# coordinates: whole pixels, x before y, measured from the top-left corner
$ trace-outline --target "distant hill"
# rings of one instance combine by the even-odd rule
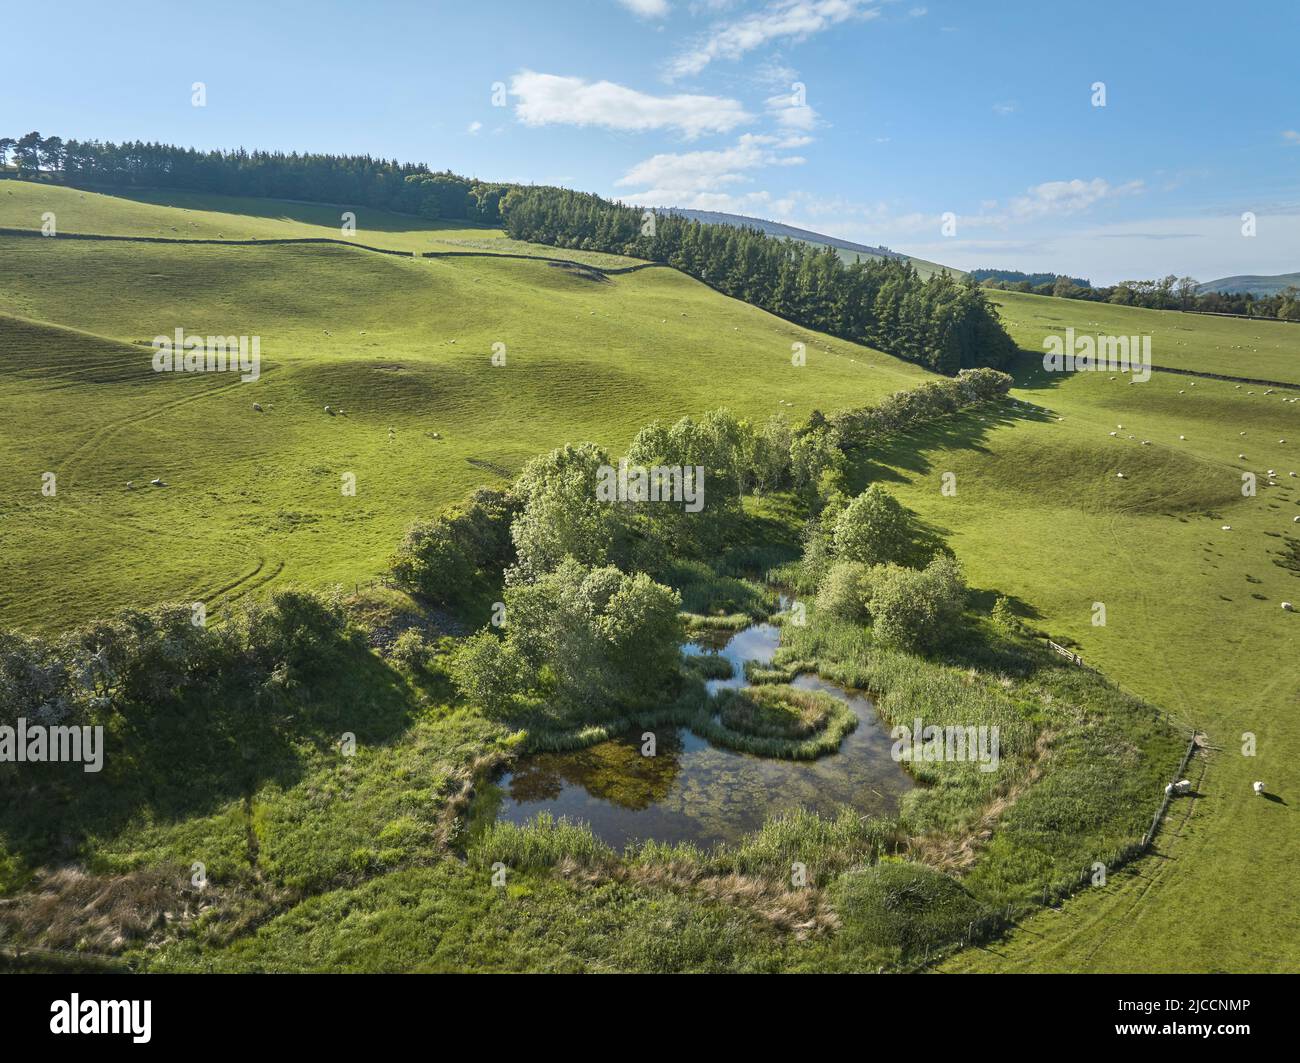
[[[1014,270],[981,268],[970,271],[970,275],[977,281],[981,282],[988,279],[1016,283],[1026,282],[1035,287],[1045,284],[1053,284],[1062,276],[1067,276],[1067,279],[1077,287],[1092,288],[1090,280],[1047,272],[1041,273],[1026,273]]]
[[[1272,276],[1246,275],[1229,277],[1201,284],[1198,289],[1200,293],[1218,292],[1224,294],[1252,294],[1256,296],[1267,296],[1276,294],[1291,286],[1300,287],[1300,272]]]
[[[963,277],[965,273],[954,268],[912,257],[883,246],[870,246],[772,221],[721,212],[674,208],[665,208],[666,212],[703,223],[755,228],[773,236],[788,238],[819,246],[831,246],[846,262],[855,262],[864,258],[879,259],[889,258],[911,262],[924,278],[945,270],[955,277]]]

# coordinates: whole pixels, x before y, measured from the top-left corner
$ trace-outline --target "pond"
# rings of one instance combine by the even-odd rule
[[[597,837],[619,850],[633,841],[690,842],[704,847],[734,841],[757,829],[774,813],[801,807],[831,816],[845,804],[866,817],[894,812],[900,796],[915,785],[909,775],[891,756],[889,732],[868,697],[809,674],[793,681],[797,688],[823,691],[849,705],[861,721],[836,753],[811,762],[764,758],[717,747],[682,727],[667,726],[656,729],[656,756],[642,756],[641,730],[578,751],[527,755],[488,792],[500,800],[497,819],[522,824],[543,812],[589,824]],[[750,660],[769,665],[779,643],[779,627],[761,622],[733,634],[706,637],[684,647],[687,653],[718,653],[732,661],[736,673],[730,680],[709,680],[708,689],[746,686],[742,662]]]

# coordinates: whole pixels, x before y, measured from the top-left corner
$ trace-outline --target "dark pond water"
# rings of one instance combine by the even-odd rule
[[[656,729],[657,756],[642,757],[640,731],[574,752],[537,754],[521,759],[514,772],[502,776],[488,799],[499,799],[498,819],[523,824],[542,812],[588,823],[598,837],[618,849],[633,841],[691,842],[704,846],[733,841],[759,828],[771,814],[801,807],[830,815],[846,804],[864,816],[893,812],[901,795],[915,784],[891,755],[889,733],[867,697],[810,675],[795,680],[796,687],[824,691],[849,705],[861,721],[835,754],[810,762],[762,758],[714,746],[682,727]],[[770,663],[779,642],[779,627],[760,623],[735,634],[686,646],[685,653],[717,652],[733,661],[736,674],[731,680],[710,681],[709,687],[744,686],[743,661]]]

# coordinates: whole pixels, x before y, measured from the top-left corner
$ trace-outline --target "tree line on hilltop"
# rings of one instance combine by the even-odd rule
[[[371,207],[439,219],[500,224],[499,201],[511,186],[466,178],[447,172],[433,172],[425,165],[362,156],[234,150],[208,151],[140,141],[121,143],[68,140],[32,132],[18,138],[0,137],[0,170],[12,166],[18,176],[27,178],[52,177],[72,183],[127,188],[166,188],[227,195],[293,199]]]

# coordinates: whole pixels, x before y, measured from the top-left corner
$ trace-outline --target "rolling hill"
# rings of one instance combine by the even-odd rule
[[[349,584],[379,576],[405,528],[483,483],[499,482],[536,454],[568,441],[591,439],[617,451],[647,422],[725,406],[751,419],[854,407],[928,379],[926,371],[878,352],[805,331],[662,266],[613,275],[494,254],[418,260],[333,244],[246,245],[103,241],[13,236],[0,238],[7,269],[0,283],[0,398],[9,414],[0,441],[0,513],[14,570],[0,590],[0,624],[47,628],[153,601],[206,599],[220,605],[272,583]],[[240,222],[190,208],[126,201],[116,225],[110,203],[86,197],[95,229],[194,230],[267,239],[304,230],[303,207],[255,203],[258,213]],[[260,337],[262,377],[246,384],[233,375],[154,373],[150,339],[180,327],[191,333]],[[78,542],[56,582],[41,576],[38,561]],[[367,239],[421,242],[431,233],[412,229],[371,234]],[[789,352],[794,341],[808,343],[808,365],[793,368]],[[46,471],[58,477],[55,498],[40,493]],[[356,496],[341,495],[343,473],[356,476]],[[491,365],[494,344],[505,344],[506,366]],[[69,232],[76,215],[64,208],[61,231]],[[159,476],[167,488],[144,487]],[[0,221],[16,229],[11,210]]]
[[[1285,290],[1289,287],[1300,287],[1300,272],[1271,276],[1249,275],[1235,276],[1208,282],[1200,285],[1198,290],[1202,293],[1217,292],[1225,294],[1252,294],[1256,296],[1267,296],[1274,295]]]
[[[892,258],[912,263],[922,277],[927,278],[937,272],[945,271],[956,277],[963,277],[964,273],[954,268],[915,258],[882,246],[870,246],[776,222],[720,212],[675,208],[666,208],[668,212],[707,224],[718,224],[757,229],[772,236],[791,239],[817,246],[833,247],[845,261],[850,263],[866,259]]]
[[[532,456],[567,440],[592,439],[618,451],[645,422],[726,406],[750,419],[859,406],[933,378],[922,369],[856,345],[810,333],[661,266],[619,273],[555,263],[554,249],[509,243],[497,232],[360,212],[358,244],[232,244],[228,240],[339,239],[334,207],[155,194],[118,197],[8,181],[0,187],[0,227],[33,232],[53,209],[61,231],[150,238],[116,241],[0,236],[0,526],[8,563],[0,594],[0,625],[42,631],[158,600],[204,600],[213,609],[281,585],[348,586],[378,576],[406,526],[484,483],[501,483]],[[1166,823],[1157,855],[1030,922],[993,950],[972,950],[949,962],[951,970],[1293,970],[1297,963],[1290,809],[1250,793],[1255,777],[1291,802],[1300,789],[1300,628],[1279,603],[1296,600],[1300,455],[1300,331],[1284,323],[1216,318],[995,292],[1011,335],[1031,353],[1060,330],[1153,337],[1157,366],[1287,381],[1276,391],[1159,372],[1140,386],[1099,373],[1052,377],[1027,357],[1009,411],[965,413],[890,441],[855,465],[852,488],[880,481],[955,549],[977,594],[1006,593],[1034,627],[1076,645],[1088,663],[1207,733],[1208,753],[1196,762],[1196,794]],[[325,802],[341,771],[325,747],[301,781],[109,836],[98,853],[103,868],[126,873],[165,857],[188,867],[197,837],[222,839],[233,865],[254,833],[277,874],[312,882],[314,850],[328,854],[328,883],[355,881],[354,855],[373,839],[422,854],[429,842],[409,820],[411,780],[429,777],[436,815],[449,814],[451,786],[498,737],[475,715],[425,713],[409,729],[393,722],[365,756],[373,774],[355,798]],[[321,926],[373,937],[350,913],[380,908],[395,920],[431,899],[459,898],[469,910],[498,903],[450,862],[370,878],[312,899],[264,931],[304,968],[347,961],[310,952]],[[256,383],[228,375],[154,373],[149,340],[178,326],[193,334],[258,335],[264,361]],[[450,930],[426,965],[510,967],[525,950],[540,965],[563,961],[539,923],[484,959]],[[554,881],[528,910],[558,921],[591,900]],[[684,923],[701,917],[687,902],[635,896],[623,905],[664,904]],[[381,693],[357,679],[341,702],[383,707]],[[635,262],[588,254],[592,266],[619,270]],[[793,341],[808,343],[808,365],[791,366]],[[1245,732],[1258,736],[1257,756],[1240,754]],[[1258,495],[1242,494],[1243,473],[1258,477]],[[172,962],[204,964],[182,946]],[[339,490],[344,474],[355,476],[355,497]],[[1119,746],[1096,755],[1124,759],[1134,750]],[[1106,625],[1093,625],[1096,602],[1106,605]],[[416,260],[410,251],[466,255]],[[507,364],[489,361],[500,342]]]

